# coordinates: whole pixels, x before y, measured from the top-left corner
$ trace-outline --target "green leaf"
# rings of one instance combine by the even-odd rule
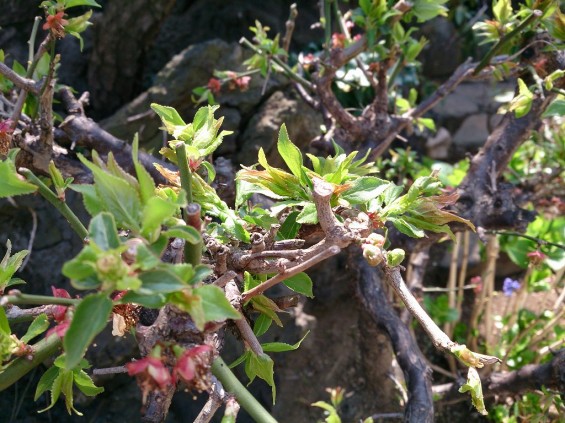
[[[186,126],[186,124],[178,113],[174,108],[166,106],[162,106],[152,102],[151,107],[157,114],[161,119],[164,125],[166,130],[171,134],[174,132],[177,126]]]
[[[259,295],[251,299],[251,304],[254,309],[265,315],[275,322],[278,326],[282,327],[283,326],[282,322],[276,313],[281,311],[274,301],[264,295]]]
[[[0,162],[0,181],[3,181],[0,185],[0,198],[33,193],[37,190],[37,186],[19,178],[23,178],[17,172],[14,164],[10,157],[15,158],[16,152],[12,154],[12,150],[8,158]]]
[[[120,247],[120,241],[118,235],[115,221],[113,215],[107,212],[103,212],[93,217],[89,225],[89,235],[91,240],[99,247],[103,250],[106,251]]]
[[[227,366],[231,369],[242,363],[247,360],[248,360],[250,355],[251,355],[251,351],[249,350],[247,350],[239,357],[233,362]]]
[[[135,303],[143,306],[148,308],[157,309],[163,307],[167,303],[167,299],[164,294],[159,294],[159,293],[148,295],[141,294],[136,292],[129,291],[122,299],[122,303]]]
[[[400,265],[400,263],[404,260],[405,256],[405,252],[403,249],[397,248],[390,251],[388,251],[386,257],[388,266],[393,267]]]
[[[190,279],[186,280],[187,284],[193,285],[197,283],[202,281],[212,274],[212,270],[206,265],[204,265],[200,264],[193,267],[192,271],[192,275]],[[178,268],[179,265],[174,266]]]
[[[60,395],[65,376],[65,374],[70,374],[70,372],[61,369],[57,369],[58,371],[49,390],[51,391],[51,402],[47,407],[43,409],[38,411],[39,414],[46,411],[53,407],[57,401]]]
[[[80,6],[101,7],[100,3],[99,5],[95,0],[65,0],[64,3],[64,8],[67,9],[78,6]]]
[[[180,238],[185,240],[191,244],[196,245],[201,241],[201,234],[194,227],[190,226],[174,226],[161,233],[170,238]]]
[[[71,323],[63,341],[64,348],[66,353],[65,358],[65,368],[69,370],[72,369],[79,364],[86,350],[93,340],[95,336],[103,330],[107,323],[110,314],[112,310],[112,301],[103,293],[87,295],[79,304],[76,309]]]
[[[3,291],[7,286],[15,284],[11,282],[14,274],[20,267],[22,264],[24,259],[30,251],[26,250],[22,250],[11,256],[11,241],[8,239],[6,243],[7,250],[5,255],[0,263],[0,291]]]
[[[123,179],[117,177],[106,172],[97,166],[87,160],[82,155],[78,155],[81,162],[92,171],[95,182],[95,189],[102,207],[107,211],[114,215],[118,227],[119,226],[139,232],[139,224],[138,220],[141,208],[140,198],[136,189]]]
[[[94,185],[88,184],[71,184],[70,187],[73,191],[81,193],[83,197],[83,202],[86,209],[91,216],[96,215],[104,211],[100,201]]]
[[[277,234],[277,238],[282,240],[287,239],[293,239],[296,237],[301,226],[301,224],[297,223],[296,220],[299,214],[298,210],[293,212],[289,213],[282,224]]]
[[[63,265],[62,271],[63,275],[73,280],[83,280],[95,274],[96,271],[94,266],[97,259],[97,254],[91,246],[85,246],[77,256]]]
[[[262,344],[262,347],[265,352],[283,352],[295,350],[299,348],[301,344],[311,331],[308,331],[298,342],[293,345],[288,344],[280,342],[275,342]]]
[[[227,299],[223,290],[216,286],[212,285],[205,285],[197,288],[194,288],[193,293],[200,296],[202,299],[202,304],[204,311],[206,322],[213,321],[223,321],[227,319],[240,319],[241,317],[240,313],[231,305]]]
[[[405,219],[401,218],[391,217],[386,218],[402,233],[408,236],[416,238],[421,238],[425,236],[425,232],[414,225],[406,221]]]
[[[510,0],[499,0],[494,2],[492,7],[494,16],[499,22],[503,24],[508,22],[512,14],[512,6]]]
[[[0,307],[0,333],[3,333],[10,336],[11,332],[8,320],[3,307]]]
[[[510,111],[514,111],[516,118],[520,118],[526,115],[530,110],[532,105],[533,99],[533,95],[524,81],[520,78],[517,79],[519,90],[519,94],[513,98],[509,105],[508,110]]]
[[[562,99],[558,98],[551,102],[547,108],[542,115],[543,118],[552,117],[556,117],[565,116],[565,99]]]
[[[58,377],[60,370],[57,366],[51,366],[41,377],[38,383],[34,397],[34,401],[37,401],[42,394],[48,390],[51,390],[55,380]]]
[[[158,269],[156,270],[151,270],[140,274],[139,277],[142,282],[142,287],[140,290],[141,293],[151,292],[152,293],[170,293],[184,289],[189,286],[184,282],[175,274],[168,270]]]
[[[304,206],[302,210],[297,217],[296,220],[297,223],[306,224],[314,224],[318,223],[318,219],[316,207],[313,203],[309,203]]]
[[[272,389],[272,396],[273,404],[275,403],[276,393],[276,389],[274,379],[274,361],[266,354],[255,355],[254,353],[251,353],[248,360],[246,361],[245,370],[247,375],[252,382],[256,376],[257,376],[264,380]]]
[[[313,298],[313,284],[311,279],[305,272],[301,272],[283,281],[284,285],[296,292],[304,295],[310,298]]]
[[[267,332],[267,331],[270,327],[272,325],[273,319],[264,314],[260,314],[254,322],[253,331],[257,337],[261,336],[262,335]]]
[[[175,215],[178,210],[178,205],[157,196],[154,196],[148,200],[143,209],[142,218],[141,234],[148,239],[154,239],[154,234],[166,220]]]
[[[485,408],[482,390],[482,386],[481,381],[479,375],[477,371],[474,367],[469,367],[468,372],[467,382],[463,384],[459,390],[460,393],[470,392],[472,398],[472,402],[476,409],[483,415],[489,415]]]
[[[207,179],[208,183],[210,183],[214,181],[216,175],[216,171],[213,165],[207,161],[204,161],[200,164],[206,169],[207,173]]]
[[[449,0],[417,0],[413,2],[413,7],[412,9],[419,22],[424,22],[430,20],[439,15],[446,16],[448,9],[442,5]]]
[[[27,344],[31,340],[47,330],[49,326],[49,321],[46,314],[42,313],[35,318],[30,325],[25,335],[21,337],[21,341]]]
[[[140,191],[140,195],[142,203],[145,204],[155,195],[155,184],[152,178],[149,173],[145,168],[139,161],[138,155],[139,143],[139,138],[137,133],[136,133],[133,140],[132,149],[132,159],[136,173]]]
[[[88,27],[92,25],[92,23],[88,21],[92,15],[92,9],[79,16],[68,19],[68,23],[64,26],[65,32],[74,36],[80,39],[80,33],[84,32]],[[82,44],[81,49],[82,51]]]
[[[303,168],[303,159],[300,150],[290,141],[286,127],[287,126],[283,123],[280,128],[277,145],[278,151],[290,170],[300,181],[302,185],[307,186],[312,185]]]
[[[73,371],[73,376],[74,382],[83,394],[90,396],[94,396],[105,391],[103,387],[97,387],[93,382],[89,375],[81,369],[77,369]]]
[[[318,401],[310,405],[321,408],[327,411],[330,415],[326,416],[325,423],[341,423],[341,420],[337,412],[333,406],[332,405],[322,401]]]
[[[340,197],[352,204],[359,204],[364,203],[379,196],[387,190],[391,184],[390,182],[374,177],[368,176],[366,177],[362,177],[355,180],[351,183],[351,187],[341,194]]]

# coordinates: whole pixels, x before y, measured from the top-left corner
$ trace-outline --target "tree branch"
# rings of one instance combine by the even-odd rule
[[[404,415],[404,421],[416,423],[427,422],[433,422],[434,416],[434,411],[431,387],[431,371],[409,330],[402,322],[388,300],[381,281],[384,276],[380,270],[369,266],[363,258],[351,258],[356,264],[358,274],[357,293],[362,304],[378,327],[382,328],[389,336],[398,362],[404,374],[409,396]]]

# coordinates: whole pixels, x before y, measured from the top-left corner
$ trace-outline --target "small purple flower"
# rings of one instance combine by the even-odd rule
[[[513,292],[517,291],[520,287],[521,285],[519,281],[511,279],[512,278],[507,277],[503,282],[503,292],[505,296],[511,296]]]

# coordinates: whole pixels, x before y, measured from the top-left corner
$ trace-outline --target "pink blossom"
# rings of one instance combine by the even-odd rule
[[[147,356],[139,360],[128,363],[124,366],[127,368],[129,376],[137,375],[141,380],[142,384],[147,387],[153,383],[161,389],[164,389],[172,383],[172,378],[170,373],[163,363],[160,358],[149,356]]]
[[[10,119],[6,119],[8,120],[0,120],[0,133],[5,134],[10,134],[13,132],[12,123],[13,125],[13,121]]]
[[[56,334],[59,338],[63,338],[65,335],[70,325],[70,321],[62,321],[62,322],[48,330],[46,337],[48,337],[52,335],[52,334]]]
[[[332,47],[335,48],[344,48],[345,46],[346,37],[345,34],[335,33],[333,34],[332,35]]]
[[[206,373],[208,369],[208,365],[207,360],[203,357],[201,355],[212,350],[212,347],[208,345],[200,345],[184,351],[182,355],[178,359],[173,371],[174,377],[178,377],[186,383],[190,382],[198,375],[202,373]]]
[[[53,15],[47,15],[46,18],[47,20],[43,27],[44,30],[50,30],[56,38],[64,38],[65,34],[64,26],[68,24],[68,20],[64,19],[64,11],[60,11]]]
[[[547,257],[545,254],[538,250],[535,251],[527,253],[527,256],[530,263],[535,266],[540,265]]]
[[[251,79],[251,77],[249,76],[243,76],[236,79],[235,82],[240,91],[244,91],[248,89],[249,87],[249,83]]]
[[[220,92],[221,88],[221,81],[216,78],[210,78],[210,79],[208,82],[207,87],[213,94],[217,94]]]
[[[475,287],[473,289],[475,294],[480,294],[481,290],[482,292],[483,286],[482,277],[480,276],[475,276],[470,279],[471,284],[475,285]]]
[[[66,312],[68,307],[61,305],[57,305],[53,314],[54,319],[58,323],[62,323],[66,318]],[[64,289],[57,288],[51,285],[52,292],[54,297],[59,298],[71,298],[70,294]]]

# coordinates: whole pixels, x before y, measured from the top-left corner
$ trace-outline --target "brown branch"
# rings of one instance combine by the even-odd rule
[[[26,78],[31,78],[39,61],[45,52],[46,52],[49,45],[53,40],[51,30],[38,48],[37,52],[35,53],[34,57],[27,70],[26,74]],[[20,117],[26,98],[27,98],[28,90],[24,88],[21,91],[15,104],[11,119],[12,119],[12,127],[15,128]]]
[[[450,339],[437,325],[426,312],[412,294],[406,285],[400,274],[400,269],[397,267],[385,267],[385,280],[395,291],[411,314],[416,318],[430,338],[434,346],[441,351],[447,353],[451,353],[451,349],[457,344]]]
[[[338,246],[332,245],[328,247],[321,248],[321,250],[318,254],[291,268],[284,269],[278,274],[257,286],[242,294],[242,302],[244,303],[253,297],[261,294],[268,289],[287,279],[292,276],[304,271],[318,263],[334,255],[338,254],[341,250]]]
[[[505,170],[511,158],[520,145],[529,138],[530,134],[540,123],[541,115],[554,96],[548,94],[543,98],[539,95],[533,100],[530,112],[521,118],[516,118],[513,112],[508,112],[495,130],[491,133],[482,149],[473,158],[468,172],[458,189],[460,196],[456,206],[458,212],[461,216],[471,220],[476,226],[486,229],[515,229],[521,232],[534,217],[534,213],[521,209],[516,203],[512,184],[497,183],[496,192],[492,188],[492,173],[498,176]]]
[[[468,60],[460,65],[449,79],[443,84],[429,97],[420,103],[416,108],[412,109],[402,116],[403,119],[396,121],[396,124],[391,127],[387,135],[384,139],[371,153],[371,158],[375,158],[381,155],[387,150],[391,143],[395,140],[399,133],[410,125],[414,119],[422,116],[431,109],[462,82],[471,75],[475,65]]]
[[[294,30],[295,26],[295,22],[298,14],[296,3],[290,4],[290,12],[289,17],[285,24],[286,31],[282,41],[282,47],[287,53],[289,52],[290,44]],[[286,58],[283,60],[286,61]]]
[[[261,345],[255,334],[249,324],[245,316],[243,317],[234,321],[234,322],[240,333],[244,341],[255,355],[259,356],[264,353]],[[236,283],[232,280],[226,284],[225,290],[228,301],[240,312],[242,311],[241,305],[243,302],[242,296]]]
[[[45,314],[49,317],[53,316],[55,311],[58,306],[56,305],[45,305],[37,307],[24,309],[20,308],[15,305],[9,305],[6,311],[6,315],[10,323],[18,323],[32,320],[36,317],[41,314]]]
[[[35,80],[24,77],[21,76],[8,67],[4,63],[0,62],[0,74],[1,74],[12,82],[17,87],[25,91],[30,92],[36,95],[39,95],[41,87],[41,83],[36,82]]]
[[[565,392],[565,349],[561,349],[553,358],[550,362],[541,365],[533,364],[527,365],[518,370],[509,372],[493,372],[483,380],[483,393],[485,397],[504,396],[512,396],[519,395],[525,392],[539,390],[544,387],[548,389],[560,392]],[[453,403],[465,400],[467,398],[459,394],[458,391],[460,384],[455,383],[451,384],[447,384],[439,389],[433,391],[442,395],[440,401],[446,403]]]
[[[431,371],[409,330],[407,326],[403,324],[388,300],[382,284],[383,273],[377,268],[370,267],[365,260],[357,257],[354,261],[358,273],[357,284],[357,294],[364,308],[370,315],[376,325],[387,333],[391,341],[397,361],[403,372],[406,382],[408,394],[408,400],[404,415],[404,421],[416,423],[433,421],[434,410],[431,388]]]
[[[224,389],[222,385],[215,376],[211,376],[211,386],[209,390],[209,398],[204,406],[201,411],[195,419],[193,423],[209,423],[221,405],[229,400],[233,399]]]
[[[70,142],[89,149],[93,149],[102,154],[113,153],[117,161],[124,169],[130,173],[135,173],[131,156],[131,146],[126,142],[115,137],[101,128],[97,123],[86,117],[78,115],[69,115],[60,126],[63,131]],[[145,167],[157,183],[166,184],[166,180],[157,170],[153,164],[157,163],[162,166],[169,169],[175,169],[172,165],[144,152],[140,151],[139,156],[140,163]]]

